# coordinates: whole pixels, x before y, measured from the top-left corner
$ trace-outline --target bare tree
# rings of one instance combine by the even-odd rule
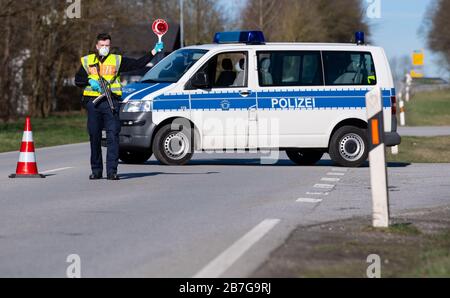
[[[287,0],[284,9],[283,7],[284,15],[280,23],[280,27],[276,35],[272,34],[272,40],[277,41],[300,42],[305,42],[324,41],[328,39],[328,31],[323,29],[323,17],[317,5],[316,0],[305,0],[301,1],[291,0]]]
[[[334,42],[350,42],[353,37],[353,32],[358,31],[364,31],[369,33],[369,28],[364,19],[364,15],[361,2],[360,0],[342,0],[338,1],[320,0],[249,0],[243,12],[243,27],[262,30],[270,41],[311,41]]]
[[[95,45],[94,38],[101,31],[121,35],[121,29],[136,25],[146,24],[150,27],[153,20],[159,17],[176,21],[179,17],[179,0],[81,0],[81,18],[69,18],[65,12],[70,3],[66,1],[56,0],[27,1],[23,0],[0,0],[0,19],[2,26],[0,26],[0,62],[2,66],[0,73],[0,119],[8,121],[24,113],[34,116],[46,117],[67,99],[64,92],[68,80],[72,78],[80,64],[80,57],[93,50]],[[185,32],[186,44],[193,44],[211,42],[214,32],[223,30],[227,18],[216,1],[210,0],[190,0],[185,2]],[[149,38],[142,35],[143,39]]]
[[[450,0],[435,0],[435,1],[430,8],[428,13],[424,21],[425,29],[427,33],[427,39],[429,47],[433,50],[440,54],[443,58],[445,67],[450,71],[450,6]]]
[[[14,69],[14,58],[18,57],[17,49],[23,45],[19,36],[20,23],[17,23],[23,15],[25,9],[12,0],[0,0],[0,5],[3,9],[0,15],[0,21],[2,22],[2,26],[0,26],[0,33],[3,38],[0,41],[0,62],[2,66],[0,72],[0,106],[2,107],[0,110],[0,118],[6,121],[10,120],[14,118],[17,105],[15,101],[11,97],[12,94],[17,93],[17,87],[18,87],[12,74]]]
[[[185,2],[185,44],[188,45],[204,43],[211,43],[212,41],[214,32],[222,31],[225,25],[226,16],[219,11],[216,1],[210,0],[191,0]]]
[[[248,29],[255,29],[263,31],[266,35],[266,36],[272,40],[276,40],[280,29],[284,29],[280,25],[279,19],[282,15],[282,9],[287,4],[287,0],[248,0],[246,5],[243,10],[242,17],[242,26]]]
[[[343,0],[337,1],[321,0],[317,0],[318,9],[321,14],[322,25],[321,29],[327,32],[327,39],[322,41],[333,42],[353,42],[353,33],[357,31],[365,31],[369,36],[370,30],[364,18],[364,11],[362,5],[362,1],[358,0]]]

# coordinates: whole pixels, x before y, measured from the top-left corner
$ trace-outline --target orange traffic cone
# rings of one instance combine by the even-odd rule
[[[28,116],[26,119],[25,125],[20,152],[19,160],[17,164],[16,174],[11,174],[8,178],[45,178],[45,176],[38,173],[37,165],[35,155],[35,149],[34,145],[31,124],[30,119]]]

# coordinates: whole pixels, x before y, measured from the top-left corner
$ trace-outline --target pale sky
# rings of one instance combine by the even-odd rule
[[[372,43],[383,47],[389,57],[407,55],[411,55],[411,51],[425,49],[425,76],[433,76],[446,75],[440,69],[437,57],[427,48],[425,37],[420,35],[419,30],[422,25],[424,17],[433,0],[381,0],[381,19],[371,19],[369,23],[372,29]],[[363,4],[368,2],[363,0]]]
[[[425,66],[424,71],[426,76],[445,76],[446,72],[441,70],[437,57],[427,49],[425,37],[419,35],[419,30],[423,22],[424,16],[428,8],[434,0],[361,0],[364,6],[368,8],[370,4],[378,1],[381,5],[381,14],[379,19],[368,19],[371,27],[371,43],[384,48],[389,58],[402,56],[406,55],[410,56],[414,50],[425,49]],[[224,5],[230,15],[245,4],[247,0],[220,0],[222,5]],[[351,31],[349,34],[354,35]]]

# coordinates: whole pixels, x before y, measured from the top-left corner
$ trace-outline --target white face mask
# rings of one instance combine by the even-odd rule
[[[108,56],[110,50],[109,47],[103,46],[105,47],[100,48],[99,51],[99,55],[104,57]]]

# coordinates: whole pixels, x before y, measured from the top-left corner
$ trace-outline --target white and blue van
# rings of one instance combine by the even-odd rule
[[[175,51],[156,65],[137,83],[124,87],[124,98],[121,108],[120,159],[126,163],[143,163],[153,154],[163,165],[185,165],[197,150],[276,150],[285,151],[290,159],[299,165],[310,165],[318,162],[327,151],[337,165],[353,167],[361,165],[368,158],[367,120],[365,106],[365,94],[376,86],[381,88],[384,104],[385,143],[388,147],[400,144],[400,137],[397,133],[395,88],[385,51],[379,47],[365,45],[360,41],[356,44],[308,43],[266,43],[262,32],[257,31],[217,32],[213,44],[190,46]]]

